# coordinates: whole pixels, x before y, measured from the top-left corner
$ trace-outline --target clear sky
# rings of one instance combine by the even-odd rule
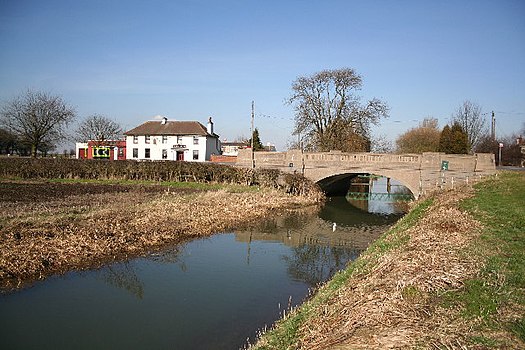
[[[360,94],[364,100],[377,97],[387,102],[391,109],[390,117],[373,131],[393,140],[401,133],[417,125],[425,117],[439,118],[441,128],[465,99],[479,103],[489,122],[491,110],[495,110],[498,135],[509,135],[522,129],[525,122],[525,0],[461,1],[404,1],[298,0],[142,1],[124,0],[55,1],[0,0],[0,103],[4,102],[30,88],[60,95],[75,108],[81,118],[100,113],[115,120],[128,130],[157,115],[179,120],[197,120],[205,124],[209,115],[213,117],[217,134],[230,140],[250,134],[251,101],[255,100],[255,124],[264,143],[272,142],[282,151],[292,139],[293,109],[283,102],[291,93],[291,84],[298,76],[309,75],[324,69],[350,67],[362,75],[364,84]]]

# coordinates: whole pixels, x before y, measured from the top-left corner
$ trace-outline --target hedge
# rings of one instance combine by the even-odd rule
[[[213,163],[208,163],[173,161],[145,161],[123,160],[119,161],[48,158],[0,158],[0,176],[4,178],[43,179],[96,179],[154,181],[183,182],[218,183],[252,185],[275,188],[284,188],[287,192],[298,195],[313,191],[316,186],[304,177],[297,175],[282,175],[279,170],[271,169],[249,169]]]

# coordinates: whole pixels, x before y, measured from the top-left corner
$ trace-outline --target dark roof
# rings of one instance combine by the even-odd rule
[[[124,134],[129,136],[150,135],[196,135],[205,136],[209,135],[205,126],[198,122],[194,121],[166,121],[163,125],[162,121],[147,121],[139,126],[124,133]],[[215,134],[210,136],[216,136]]]

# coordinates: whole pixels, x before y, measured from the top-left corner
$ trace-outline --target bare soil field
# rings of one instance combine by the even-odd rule
[[[209,191],[202,189],[170,187],[155,185],[133,185],[94,183],[61,183],[41,181],[0,181],[0,290],[7,291],[19,288],[51,275],[77,269],[97,268],[111,261],[124,260],[196,237],[209,235],[243,225],[280,210],[315,204],[315,200],[285,194],[276,190],[264,189],[246,192],[232,192],[227,189]]]

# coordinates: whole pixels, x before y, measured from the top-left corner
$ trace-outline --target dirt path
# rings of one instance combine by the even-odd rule
[[[0,288],[4,290],[19,288],[32,281],[42,279],[50,275],[72,270],[98,267],[108,262],[127,259],[189,239],[224,231],[294,207],[314,204],[314,201],[302,197],[290,196],[275,190],[263,190],[240,193],[234,193],[226,190],[210,191],[168,188],[157,186],[95,184],[67,184],[40,182],[0,182]]]

